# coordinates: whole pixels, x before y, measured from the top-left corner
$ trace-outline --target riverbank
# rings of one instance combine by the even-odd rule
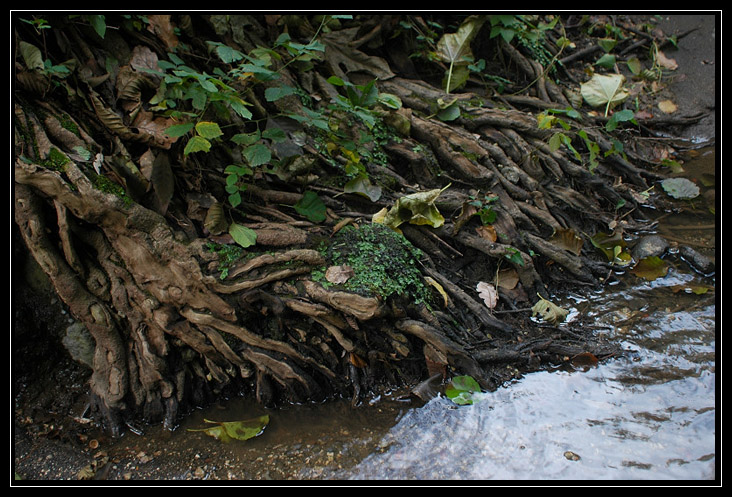
[[[60,342],[46,340],[47,335],[61,336],[56,327],[64,328],[63,309],[51,296],[42,294],[41,285],[15,286],[15,304],[32,302],[34,307],[43,311],[33,316],[33,322],[21,311],[13,316],[13,327],[25,326],[22,341],[13,340],[13,390],[12,395],[14,473],[25,480],[42,481],[78,480],[87,477],[143,483],[152,480],[179,480],[230,479],[251,480],[320,478],[323,474],[355,463],[360,453],[372,451],[401,412],[397,404],[385,404],[383,412],[377,407],[364,413],[373,425],[363,422],[329,432],[322,427],[312,433],[295,434],[288,442],[274,443],[264,452],[256,439],[251,451],[242,452],[201,437],[193,444],[187,444],[181,434],[187,425],[170,434],[157,427],[148,427],[145,437],[128,432],[121,440],[111,440],[85,419],[86,381],[89,370],[69,358]],[[707,114],[704,118],[691,127],[678,130],[681,136],[693,141],[715,138],[716,36],[714,15],[675,15],[661,21],[658,26],[667,33],[687,33],[679,43],[678,50],[667,49],[667,54],[679,64],[678,72],[669,88],[682,115]],[[201,420],[194,416],[188,423]],[[13,305],[16,310],[24,309],[19,305]]]

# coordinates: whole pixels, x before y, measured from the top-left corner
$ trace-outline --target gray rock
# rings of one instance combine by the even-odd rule
[[[683,259],[689,263],[692,267],[701,273],[706,275],[715,271],[715,264],[713,260],[695,250],[688,246],[681,246],[679,249],[679,253]]]
[[[659,235],[648,235],[641,238],[634,247],[632,253],[634,260],[639,261],[645,258],[654,256],[661,257],[669,247],[667,240]]]
[[[63,344],[71,356],[74,360],[89,367],[93,367],[93,360],[95,348],[95,341],[83,323],[75,322],[66,329],[66,333],[62,340]]]

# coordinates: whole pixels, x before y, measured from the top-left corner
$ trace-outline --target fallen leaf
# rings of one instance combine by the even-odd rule
[[[540,299],[532,308],[532,317],[538,315],[545,321],[555,325],[564,320],[570,311],[561,308],[550,301],[545,299],[539,295]]]
[[[189,432],[203,432],[222,442],[227,443],[233,440],[247,440],[255,437],[261,434],[269,422],[269,415],[264,415],[258,417],[239,421],[225,422],[217,422],[204,419],[204,423],[215,424],[212,427],[199,429],[188,429]]]
[[[650,256],[639,261],[639,262],[630,272],[641,278],[651,281],[665,276],[668,274],[669,264],[662,259],[656,256]]]
[[[678,109],[675,103],[670,100],[665,100],[658,103],[658,108],[663,112],[667,114],[669,114],[673,113]]]
[[[475,230],[481,238],[483,238],[494,243],[497,239],[497,234],[495,229],[493,225],[486,225],[482,226],[475,227]]]
[[[426,282],[432,286],[442,295],[445,307],[449,306],[449,300],[447,294],[444,289],[439,283],[429,276],[425,276],[424,278]]]
[[[662,67],[670,70],[674,70],[678,68],[677,62],[673,59],[666,57],[664,53],[660,51],[657,51],[656,56],[656,62]]]
[[[572,229],[557,229],[549,240],[553,244],[558,247],[569,251],[579,256],[583,245],[583,240]]]
[[[325,275],[326,280],[332,283],[337,284],[342,284],[348,281],[355,274],[353,268],[347,265],[342,265],[338,266],[332,266],[327,269]]]
[[[479,297],[481,297],[488,308],[491,309],[495,308],[499,297],[496,290],[494,286],[488,283],[482,281],[477,284],[476,289],[479,293]]]
[[[496,280],[497,280],[497,286],[506,290],[511,290],[515,288],[519,281],[519,277],[517,271],[512,268],[510,269],[503,269],[498,272]]]

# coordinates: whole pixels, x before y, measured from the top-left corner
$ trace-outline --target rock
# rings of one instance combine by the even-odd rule
[[[65,336],[62,338],[62,342],[74,360],[89,367],[93,367],[93,360],[95,348],[95,342],[93,338],[86,328],[82,323],[77,322],[67,327]]]
[[[694,269],[706,275],[715,271],[715,264],[712,260],[688,246],[681,246],[679,249],[679,253],[683,259],[687,261]]]
[[[667,240],[659,235],[649,235],[641,238],[634,247],[632,253],[634,260],[639,261],[648,257],[656,256],[659,257],[665,253],[669,246]]]

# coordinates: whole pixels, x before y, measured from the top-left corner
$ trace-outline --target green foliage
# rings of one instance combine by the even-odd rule
[[[313,191],[306,191],[300,200],[294,207],[297,212],[313,222],[320,223],[326,219],[326,207],[318,196]]]
[[[243,254],[243,250],[241,246],[235,245],[217,244],[219,243],[208,242],[205,246],[208,251],[218,254],[219,258],[218,268],[220,272],[220,279],[223,280],[228,276],[230,268]]]
[[[457,405],[472,405],[478,398],[481,391],[480,385],[478,383],[473,377],[465,375],[463,376],[457,376],[451,379],[450,383],[445,387],[445,396]]]
[[[474,206],[477,210],[476,214],[480,217],[482,225],[490,225],[495,222],[497,215],[496,211],[493,209],[493,205],[499,200],[498,196],[485,194],[483,200],[475,199],[471,200],[468,204]]]
[[[268,414],[254,418],[238,421],[220,422],[204,419],[204,422],[213,426],[207,428],[197,429],[188,429],[189,432],[203,432],[212,437],[224,443],[228,443],[234,440],[244,441],[260,435],[269,423],[270,419]]]

